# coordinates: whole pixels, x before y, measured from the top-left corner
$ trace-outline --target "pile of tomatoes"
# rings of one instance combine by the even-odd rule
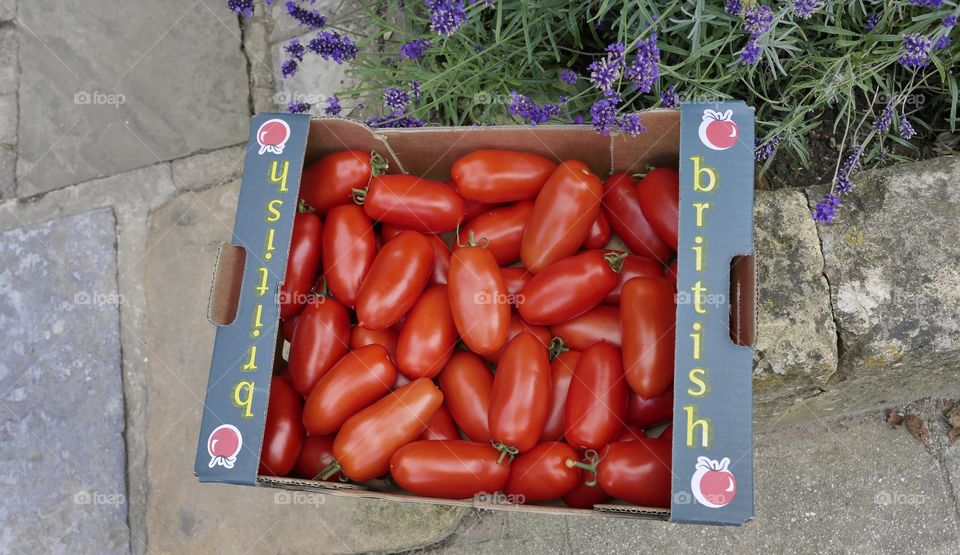
[[[676,273],[671,261],[677,246],[678,174],[671,168],[654,168],[638,182],[625,173],[602,180],[580,161],[556,162],[532,153],[481,149],[454,162],[448,183],[407,175],[381,174],[383,162],[376,154],[358,151],[333,152],[304,170],[285,279],[280,292],[281,333],[290,343],[286,364],[280,364],[272,381],[260,467],[260,474],[362,482],[389,476],[397,486],[422,497],[457,498],[504,494],[520,504],[562,499],[569,506],[584,508],[616,498],[647,507],[669,507],[671,486],[671,427],[650,438],[672,418]]]

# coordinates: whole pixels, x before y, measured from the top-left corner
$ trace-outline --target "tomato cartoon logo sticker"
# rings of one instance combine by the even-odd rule
[[[730,503],[736,495],[736,481],[734,475],[729,469],[730,459],[725,457],[718,461],[710,459],[701,455],[697,460],[696,469],[691,479],[691,487],[693,495],[699,503],[710,508],[720,508]]]
[[[739,130],[737,125],[732,119],[733,110],[728,110],[723,113],[709,109],[705,109],[703,115],[701,124],[699,128],[699,136],[702,143],[706,146],[711,149],[720,151],[728,149],[735,145],[739,137]]]
[[[208,467],[213,468],[218,465],[229,469],[233,468],[242,445],[242,436],[239,430],[235,426],[228,424],[224,424],[219,426],[211,432],[207,442],[208,452],[211,458]]]
[[[290,136],[290,127],[286,122],[280,119],[270,119],[262,124],[258,129],[256,137],[260,147],[258,154],[263,155],[266,151],[278,155],[282,154],[286,143]]]

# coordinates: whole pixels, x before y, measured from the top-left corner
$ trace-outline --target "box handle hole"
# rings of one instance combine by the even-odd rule
[[[734,344],[741,346],[753,346],[755,339],[756,309],[756,288],[754,255],[739,255],[732,257],[730,265],[730,286],[729,297],[730,301],[729,328],[730,337]]]
[[[221,242],[218,254],[217,263],[208,306],[208,320],[216,326],[228,326],[235,320],[237,313],[246,257],[246,252],[243,247]]]

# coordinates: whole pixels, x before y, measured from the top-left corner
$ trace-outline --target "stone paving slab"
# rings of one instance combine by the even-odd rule
[[[897,165],[856,175],[857,186],[832,224],[818,226],[833,311],[838,328],[841,354],[836,371],[825,391],[785,414],[784,421],[794,421],[812,416],[838,415],[853,410],[870,410],[931,396],[946,397],[960,395],[960,274],[956,263],[960,256],[960,243],[952,239],[960,219],[960,195],[954,185],[960,177],[960,159],[952,155],[934,159]],[[822,187],[807,190],[810,210],[823,193]]]
[[[17,143],[17,124],[18,118],[17,95],[13,93],[0,95],[0,144],[11,145]]]
[[[224,183],[237,178],[242,174],[243,165],[246,154],[246,145],[243,144],[211,152],[176,160],[171,163],[173,180],[178,191],[195,190]]]
[[[6,148],[0,147],[0,200],[13,197],[15,194],[15,176],[16,154],[15,150]]]
[[[148,360],[146,441],[148,490],[146,519],[148,551],[158,552],[225,552],[352,553],[407,549],[436,542],[447,536],[463,517],[463,510],[402,505],[366,499],[348,499],[313,495],[276,497],[276,489],[198,483],[192,472],[215,329],[206,319],[207,298],[219,241],[230,237],[239,186],[236,181],[199,192],[183,193],[152,214],[148,229],[145,287],[148,315],[147,356]]]
[[[947,478],[956,499],[960,494],[960,441],[951,444],[948,434],[951,427],[948,423],[946,417],[947,412],[956,404],[960,404],[960,400],[954,399],[941,399],[935,400],[925,399],[898,408],[901,415],[913,414],[919,416],[927,426],[930,449],[939,454]],[[901,429],[902,433],[908,433],[907,429]]]
[[[936,452],[928,451],[903,429],[890,429],[881,412],[868,415],[759,435],[756,440],[756,518],[741,528],[682,525],[651,521],[587,516],[565,517],[488,512],[471,514],[448,539],[426,551],[450,553],[808,553],[956,553],[960,548],[957,507]]]
[[[243,47],[248,63],[252,105],[254,113],[276,110],[274,99],[275,82],[268,39],[269,30],[272,26],[272,17],[265,12],[264,5],[257,3],[255,7],[255,15],[248,17],[242,18],[243,40]],[[265,6],[269,10],[271,6]]]
[[[122,553],[129,551],[125,481],[126,474],[123,437],[124,417],[118,307],[123,298],[118,294],[115,222],[111,209],[101,209],[30,227],[20,228],[0,233],[0,326],[5,332],[0,348],[0,490],[0,552],[48,552],[68,549],[72,552]]]
[[[754,419],[767,426],[778,421],[793,401],[819,393],[837,367],[837,337],[829,297],[829,286],[823,274],[824,264],[815,222],[811,219],[805,196],[801,191],[786,189],[774,191],[758,191],[755,200],[755,244],[758,290],[758,332],[754,352]]]
[[[0,0],[0,22],[12,21],[16,18],[17,12],[17,0]]]
[[[126,0],[90,0],[80,7],[57,0],[35,0],[19,5],[19,14],[20,40],[20,68],[19,196],[30,196],[63,186],[241,142],[247,135],[249,96],[246,63],[240,48],[240,34],[235,17],[224,9],[222,0],[170,0],[162,2],[130,2]]]
[[[236,177],[237,152],[229,148],[174,161],[141,168],[113,176],[59,189],[27,201],[10,200],[0,203],[0,231],[83,213],[99,207],[112,207],[117,220],[117,253],[120,292],[124,301],[120,306],[124,390],[126,405],[126,424],[124,432],[127,452],[127,480],[128,521],[131,529],[131,542],[134,553],[142,553],[145,547],[146,451],[145,433],[147,364],[147,316],[144,293],[144,254],[151,248],[147,241],[146,224],[148,216],[180,191],[226,182]],[[233,210],[231,206],[229,215],[223,215],[226,228],[232,226]]]
[[[0,94],[16,93],[17,88],[17,62],[18,44],[16,28],[11,25],[0,27]],[[2,20],[3,5],[0,0],[0,20]]]

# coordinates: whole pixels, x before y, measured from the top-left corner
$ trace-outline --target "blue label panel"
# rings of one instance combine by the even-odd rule
[[[279,311],[277,293],[284,276],[297,201],[309,126],[309,116],[286,114],[260,114],[252,118],[232,243],[245,249],[243,276],[236,318],[232,323],[217,328],[194,471],[201,482],[256,483],[271,378],[277,343]]]
[[[754,113],[741,102],[689,103],[681,105],[680,192],[678,252],[678,279],[674,421],[672,521],[739,525],[753,516],[752,419],[752,347],[736,346],[730,336],[730,286],[732,257],[753,253]]]

